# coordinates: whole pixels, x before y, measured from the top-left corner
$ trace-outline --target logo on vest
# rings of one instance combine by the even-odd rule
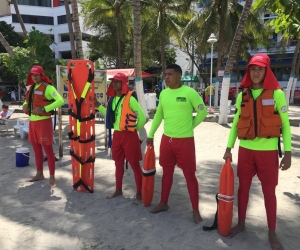
[[[176,100],[178,102],[186,102],[186,98],[184,97],[177,97]]]
[[[199,110],[203,110],[204,108],[204,107],[201,103],[198,107]]]
[[[286,106],[282,106],[284,107],[281,107],[281,110],[284,114],[287,110],[287,107]]]

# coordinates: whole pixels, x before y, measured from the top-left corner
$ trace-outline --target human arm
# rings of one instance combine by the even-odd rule
[[[153,145],[153,141],[154,135],[156,131],[160,125],[162,121],[163,117],[163,111],[162,107],[161,102],[159,102],[158,107],[157,107],[155,115],[153,120],[152,123],[150,130],[148,134],[148,136],[147,143],[148,141],[148,139],[150,138],[152,139],[152,143]],[[161,94],[160,98],[162,96]],[[148,143],[146,144],[148,145]]]
[[[48,100],[55,100],[51,103],[43,107],[36,107],[38,106],[33,107],[32,113],[36,115],[38,115],[43,112],[49,112],[55,109],[64,105],[64,101],[62,97],[56,89],[55,87],[49,84],[46,89],[45,92],[45,96],[47,99]]]
[[[279,114],[282,122],[282,128],[281,126],[282,131],[282,135],[284,147],[284,155],[281,161],[280,162],[279,168],[282,170],[287,170],[291,165],[291,134],[289,118],[288,114],[288,110],[285,97],[284,92],[280,90],[276,90],[274,93],[275,103],[276,107],[275,107]]]
[[[97,99],[96,95],[95,93],[94,100],[94,106],[96,107],[95,109],[102,113],[104,115],[106,115],[106,109]]]
[[[136,129],[138,131],[145,125],[146,121],[146,117],[140,105],[137,101],[133,96],[131,96],[129,105],[131,110],[137,114],[137,118]]]
[[[199,95],[195,90],[192,90],[191,93],[191,98],[190,96],[191,103],[193,107],[193,108],[197,113],[197,114],[193,120],[193,125],[192,123],[193,129],[197,126],[206,118],[207,114],[207,110],[204,103],[202,99]]]

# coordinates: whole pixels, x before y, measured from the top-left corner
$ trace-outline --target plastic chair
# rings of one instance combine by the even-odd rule
[[[25,134],[28,134],[29,132],[29,122],[31,121],[27,120],[26,120],[23,126],[23,127],[20,128],[20,135],[21,139],[24,139],[25,138]]]
[[[18,117],[16,125],[13,126],[14,130],[14,134],[16,138],[17,136],[17,132],[18,130],[21,136],[20,128],[21,130],[22,126],[23,128],[26,122],[25,120],[20,120]]]
[[[8,109],[7,118],[3,119],[5,118],[0,118],[0,125],[5,125],[7,132],[8,130],[8,123],[9,119],[15,110],[16,109]]]

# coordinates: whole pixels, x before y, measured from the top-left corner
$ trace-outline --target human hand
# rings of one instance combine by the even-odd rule
[[[23,105],[22,109],[23,107],[23,112],[26,113],[30,112],[29,111],[29,107],[28,104],[27,104]]]
[[[94,99],[94,104],[95,108],[98,108],[101,104],[97,99],[96,92],[94,95],[93,101]]]
[[[226,148],[226,150],[224,154],[223,159],[226,160],[229,158],[232,163],[232,157],[231,148]]]
[[[43,111],[42,112],[42,107],[34,107],[32,111],[32,114],[36,115],[40,115]]]
[[[285,152],[284,156],[281,161],[279,167],[280,169],[284,171],[290,168],[291,164],[291,152]]]
[[[153,138],[147,138],[146,143],[147,146],[150,145],[154,146],[153,145]]]

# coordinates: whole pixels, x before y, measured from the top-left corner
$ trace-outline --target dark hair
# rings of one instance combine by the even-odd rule
[[[181,74],[182,76],[182,70],[180,66],[176,64],[171,64],[167,66],[166,69],[174,69],[174,71]]]
[[[2,108],[8,108],[10,107],[6,104],[4,104],[3,103]]]

